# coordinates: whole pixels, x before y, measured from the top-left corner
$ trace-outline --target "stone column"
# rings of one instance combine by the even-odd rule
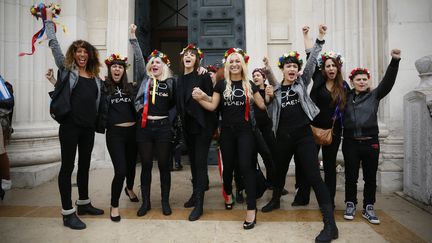
[[[421,58],[416,61],[415,65],[421,80],[419,86],[404,96],[404,116],[405,120],[404,125],[405,139],[404,175],[403,192],[409,196],[427,205],[432,205],[432,114],[432,54]]]

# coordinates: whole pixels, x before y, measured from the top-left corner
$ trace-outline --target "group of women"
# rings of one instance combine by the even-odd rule
[[[234,172],[237,167],[245,186],[247,207],[243,229],[253,229],[257,220],[256,191],[256,158],[261,149],[256,147],[256,129],[261,130],[270,153],[262,154],[273,191],[272,200],[261,209],[265,213],[280,208],[280,199],[285,183],[288,167],[293,154],[299,170],[297,176],[303,178],[298,183],[301,191],[307,191],[310,185],[314,190],[323,216],[324,228],[316,238],[316,242],[328,242],[339,237],[334,218],[335,160],[343,129],[344,138],[343,149],[346,167],[346,219],[355,214],[356,196],[356,187],[359,165],[361,160],[365,181],[364,216],[374,223],[373,205],[375,201],[376,174],[379,150],[377,116],[379,102],[391,89],[395,81],[400,54],[398,50],[392,50],[392,61],[383,80],[376,89],[371,90],[368,85],[370,74],[366,69],[354,69],[349,78],[354,88],[350,90],[342,78],[341,70],[342,60],[340,56],[327,53],[321,54],[321,70],[316,70],[318,57],[323,45],[327,27],[320,24],[318,38],[308,51],[308,59],[300,76],[303,63],[298,52],[291,52],[280,57],[278,65],[284,77],[281,82],[276,81],[269,65],[253,71],[253,83],[249,78],[247,65],[249,57],[242,49],[232,48],[226,51],[224,57],[224,80],[213,83],[209,74],[199,68],[203,55],[199,48],[189,43],[180,54],[182,74],[176,79],[169,68],[170,61],[164,53],[156,50],[151,53],[146,63],[135,35],[136,25],[130,25],[130,43],[134,52],[137,84],[128,82],[125,70],[128,66],[128,59],[114,54],[105,59],[109,74],[104,82],[99,79],[98,51],[88,42],[80,40],[73,42],[64,56],[56,39],[51,9],[47,9],[46,31],[56,64],[59,69],[58,82],[69,82],[71,110],[70,114],[60,125],[59,134],[62,156],[62,163],[58,180],[62,203],[62,212],[64,225],[73,229],[84,229],[86,226],[77,215],[88,214],[97,215],[105,213],[92,205],[88,193],[88,180],[90,157],[94,140],[94,132],[106,132],[106,141],[115,172],[111,188],[111,202],[110,217],[112,221],[120,222],[119,199],[125,178],[127,182],[125,192],[133,202],[139,200],[132,190],[136,152],[141,156],[141,183],[142,204],[136,216],[144,216],[151,209],[150,193],[153,159],[156,155],[160,176],[162,214],[169,216],[172,212],[169,201],[171,178],[169,167],[171,150],[172,128],[167,113],[175,106],[181,119],[192,171],[192,194],[184,206],[193,208],[189,216],[190,221],[198,220],[203,213],[204,195],[208,184],[207,157],[213,133],[218,125],[216,109],[220,115],[220,147],[223,160],[223,188],[226,195],[225,208],[230,211],[234,206],[232,182]],[[332,145],[323,146],[325,177],[326,183],[321,179],[318,161],[318,149],[309,124],[322,128],[334,128]],[[71,177],[77,146],[79,155],[77,181],[79,194],[76,213],[71,200]],[[308,200],[308,193],[297,193],[295,202],[302,205]],[[314,83],[310,95],[306,89],[313,78]],[[310,28],[303,28],[306,40]],[[264,83],[267,76],[269,84]]]

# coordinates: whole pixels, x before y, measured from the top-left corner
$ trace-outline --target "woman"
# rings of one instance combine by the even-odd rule
[[[324,179],[330,193],[333,207],[335,207],[334,199],[336,191],[336,162],[337,154],[341,140],[342,128],[342,117],[346,102],[346,91],[349,86],[343,79],[341,70],[343,62],[343,57],[339,54],[331,51],[329,52],[324,52],[319,60],[317,68],[313,76],[313,85],[310,94],[311,98],[320,110],[320,112],[311,123],[314,126],[323,129],[332,129],[333,136],[331,144],[327,145],[317,145],[317,153],[322,147],[322,157],[324,169]],[[297,174],[299,181],[299,189],[291,206],[296,206],[307,205],[309,202],[310,190],[310,186],[301,182],[304,176]],[[312,47],[311,40],[308,35],[310,27],[306,26],[303,30],[305,40],[307,56],[310,54],[310,48]]]
[[[119,222],[121,219],[119,211],[119,199],[125,178],[127,179],[127,185],[125,188],[125,192],[132,202],[138,202],[139,200],[133,191],[134,177],[135,179],[136,153],[137,153],[136,144],[135,110],[134,105],[133,88],[132,84],[128,82],[126,71],[128,64],[126,57],[122,58],[119,54],[113,54],[105,60],[108,70],[108,75],[105,81],[107,95],[105,100],[106,108],[105,121],[107,130],[106,133],[106,144],[111,157],[115,172],[111,187],[111,204],[110,217],[112,221]]]
[[[317,163],[318,159],[315,143],[312,134],[310,123],[319,112],[319,110],[312,101],[307,93],[307,87],[310,82],[316,63],[316,59],[322,48],[327,27],[324,25],[320,25],[318,38],[312,50],[311,55],[306,64],[302,75],[298,76],[302,63],[300,56],[297,52],[293,51],[280,57],[278,65],[283,74],[283,81],[275,86],[275,97],[269,107],[273,122],[273,132],[276,137],[276,145],[274,149],[274,157],[278,173],[277,178],[277,186],[273,191],[273,196],[271,200],[267,205],[263,207],[262,212],[268,212],[280,208],[280,198],[282,189],[285,183],[286,174],[293,155],[296,154],[298,163],[301,164],[302,171],[308,182],[313,187],[323,216],[324,228],[316,238],[315,242],[329,242],[333,239],[338,238],[338,230],[336,226],[333,214],[333,208],[328,190],[321,178],[319,168]]]
[[[376,177],[380,148],[378,136],[379,132],[377,113],[380,100],[386,96],[391,90],[395,82],[401,56],[401,51],[395,48],[391,52],[392,59],[382,80],[376,89],[371,90],[369,84],[370,74],[368,70],[363,68],[357,68],[352,71],[349,77],[353,89],[348,92],[345,112],[343,122],[343,138],[342,150],[345,162],[345,197],[346,209],[343,217],[348,220],[354,219],[357,202],[357,185],[360,163],[362,167],[364,181],[365,181],[363,193],[363,207],[362,216],[373,224],[379,224],[380,222],[374,211],[374,205],[376,198]]]
[[[97,49],[88,42],[81,40],[74,41],[69,48],[65,57],[55,36],[55,27],[53,21],[53,6],[47,9],[46,32],[53,55],[60,74],[59,82],[69,82],[71,89],[70,101],[71,107],[71,111],[66,119],[61,122],[59,130],[59,137],[61,149],[61,166],[58,178],[58,184],[61,196],[63,221],[64,226],[74,229],[83,229],[87,227],[77,216],[71,200],[71,176],[73,171],[77,147],[78,147],[78,164],[77,181],[79,198],[76,202],[78,215],[88,214],[93,215],[102,215],[104,211],[92,206],[88,193],[89,169],[92,149],[94,144],[95,130],[97,129],[98,113],[101,97],[101,80],[98,78],[100,65]]]
[[[174,107],[175,103],[175,81],[169,68],[170,63],[168,57],[160,51],[155,50],[149,55],[147,65],[145,66],[143,56],[136,37],[136,25],[132,24],[130,27],[130,42],[133,48],[135,57],[138,85],[138,90],[135,99],[135,109],[138,114],[138,123],[136,131],[136,139],[138,146],[138,151],[141,157],[142,168],[141,175],[141,188],[143,203],[137,212],[137,216],[142,217],[151,209],[150,198],[151,174],[153,163],[153,155],[157,156],[160,175],[162,214],[171,216],[172,212],[169,202],[169,198],[171,182],[170,168],[171,148],[171,143],[173,135],[171,123],[168,117],[170,109]]]
[[[204,55],[199,48],[192,44],[190,44],[184,48],[180,54],[181,60],[181,66],[183,69],[183,75],[179,77],[177,84],[177,110],[181,118],[183,126],[183,132],[187,147],[190,161],[192,177],[193,192],[190,198],[184,205],[187,208],[194,207],[189,216],[190,221],[198,220],[203,213],[204,194],[208,181],[207,158],[212,135],[216,124],[216,118],[214,113],[201,107],[197,101],[192,98],[192,92],[194,88],[199,88],[204,91],[207,95],[212,95],[213,91],[213,85],[209,74],[202,75],[198,75],[198,71],[199,65]]]
[[[214,111],[219,106],[222,120],[220,140],[220,145],[223,161],[223,179],[224,189],[227,195],[225,206],[227,210],[233,209],[232,183],[233,172],[237,162],[239,166],[241,175],[243,176],[247,195],[247,208],[246,217],[242,227],[245,229],[252,229],[256,223],[256,210],[255,165],[252,158],[254,154],[255,144],[254,135],[252,129],[250,113],[251,105],[253,100],[261,109],[266,109],[263,98],[260,95],[255,85],[248,79],[247,64],[249,57],[243,50],[236,48],[232,48],[225,52],[224,58],[225,64],[224,73],[225,81],[216,83],[212,96],[207,95],[198,87],[194,88],[192,95],[194,99],[198,101],[201,106],[210,111]],[[270,97],[270,91],[267,97],[267,102]]]

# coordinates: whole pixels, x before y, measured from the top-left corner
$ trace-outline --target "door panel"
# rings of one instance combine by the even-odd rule
[[[226,50],[232,47],[236,47],[245,48],[245,33],[244,0],[189,0],[188,37],[189,43],[196,43],[203,51],[205,53],[204,64],[209,64],[220,63]]]

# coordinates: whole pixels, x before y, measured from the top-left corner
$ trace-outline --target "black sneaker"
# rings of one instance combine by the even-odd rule
[[[63,222],[64,226],[77,230],[81,230],[86,228],[86,224],[80,220],[80,218],[76,215],[75,211],[74,213],[67,215],[63,215]]]
[[[364,210],[363,209],[362,214],[363,218],[367,219],[370,223],[375,224],[380,224],[380,221],[376,215],[374,211],[374,209],[373,205],[369,204],[368,204]]]
[[[353,220],[355,215],[356,209],[356,207],[354,203],[352,202],[346,202],[346,209],[344,213],[344,219],[351,220]]]

